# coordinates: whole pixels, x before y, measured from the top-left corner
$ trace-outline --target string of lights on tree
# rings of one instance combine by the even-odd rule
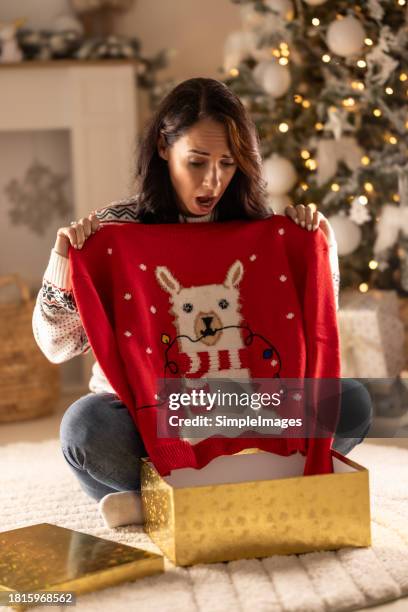
[[[400,294],[408,294],[408,28],[406,0],[232,0],[241,11],[242,29],[231,33],[225,42],[223,71],[225,82],[239,95],[255,122],[260,138],[270,207],[279,214],[289,204],[303,204],[319,210],[328,218],[335,232],[339,249],[342,286],[358,287],[362,293],[372,288],[397,289]]]

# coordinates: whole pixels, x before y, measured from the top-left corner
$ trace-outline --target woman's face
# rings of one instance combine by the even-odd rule
[[[231,154],[229,147],[226,129],[224,125],[211,119],[207,118],[201,120],[194,125],[170,147],[166,147],[161,138],[158,144],[158,151],[160,156],[167,160],[171,182],[175,192],[178,206],[180,211],[187,216],[198,216],[208,214],[218,203],[236,171],[237,165]]]

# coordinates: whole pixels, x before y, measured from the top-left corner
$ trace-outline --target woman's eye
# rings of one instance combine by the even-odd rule
[[[192,166],[197,167],[203,166],[205,162],[196,162],[191,161],[188,163]],[[221,162],[221,165],[225,167],[232,167],[236,165],[235,162]]]
[[[229,306],[229,302],[225,299],[221,299],[218,304],[219,304],[220,308],[225,309]]]
[[[190,303],[186,303],[184,304],[183,305],[183,311],[187,312],[188,313],[192,311],[193,309],[193,305]]]

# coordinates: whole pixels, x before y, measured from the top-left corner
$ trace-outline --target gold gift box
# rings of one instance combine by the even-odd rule
[[[164,560],[162,555],[150,552],[73,530],[46,523],[42,523],[0,533],[0,605],[7,605],[17,610],[23,610],[36,604],[8,604],[10,595],[33,594],[37,596],[44,591],[72,591],[77,595],[113,586],[126,581],[132,581],[142,577],[164,571]]]
[[[142,499],[146,532],[168,558],[177,565],[218,562],[282,554],[303,553],[320,550],[331,550],[346,547],[365,547],[371,545],[369,489],[369,474],[366,468],[332,450],[334,474],[303,476],[305,458],[299,453],[284,457],[256,449],[247,449],[234,455],[217,457],[201,470],[186,468],[175,470],[168,476],[162,478],[147,457],[143,458],[141,471]]]

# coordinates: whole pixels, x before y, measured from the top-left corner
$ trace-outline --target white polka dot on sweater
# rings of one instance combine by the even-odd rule
[[[146,353],[151,354],[152,354],[152,349],[149,347],[146,348]]]
[[[257,256],[254,254],[253,254],[249,257],[250,261],[255,261]]]
[[[286,232],[285,231],[284,228],[280,228],[278,231],[279,234],[282,235]]]
[[[270,362],[272,366],[276,366],[278,363],[278,361],[274,359]]]
[[[107,251],[108,255],[111,255],[112,253],[112,248],[108,248]]]
[[[295,315],[294,314],[293,312],[289,312],[288,314],[287,312],[286,318],[289,319],[293,319]]]
[[[155,306],[152,305],[150,308],[150,310],[154,315],[157,311],[157,308],[156,310]]]
[[[130,300],[132,297],[133,296],[129,293],[125,293],[124,295],[124,299],[126,300]]]
[[[139,268],[144,271],[148,268],[147,267],[146,265],[142,263],[142,264],[139,265]]]
[[[287,277],[286,276],[282,274],[279,278],[279,279],[281,282],[285,282],[287,279]]]
[[[132,336],[132,332],[131,332],[128,330],[127,329],[124,333],[124,334],[126,337],[130,337]]]

